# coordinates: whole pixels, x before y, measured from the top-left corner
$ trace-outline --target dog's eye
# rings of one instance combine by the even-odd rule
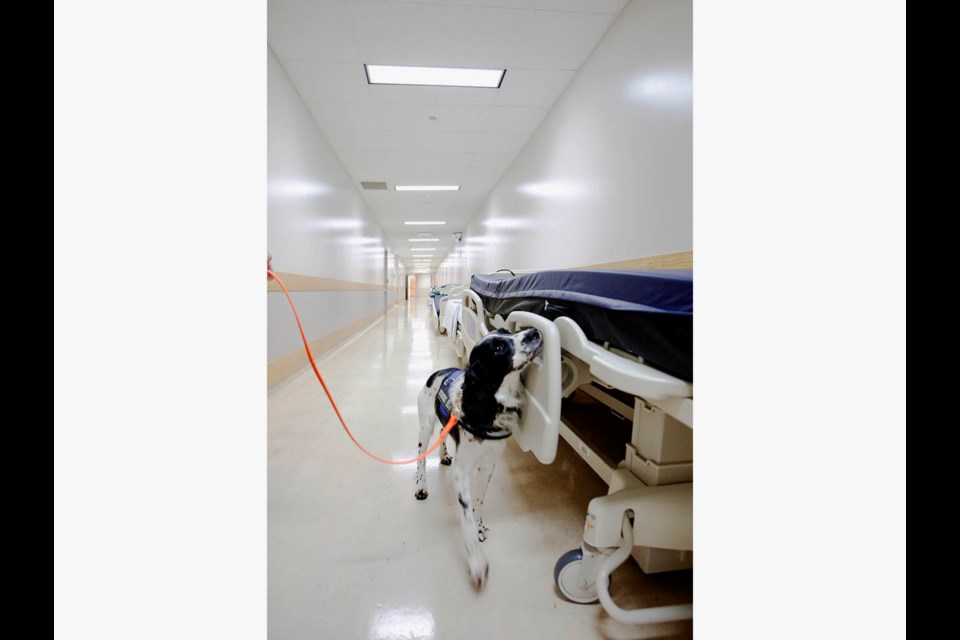
[[[502,343],[496,343],[494,346],[494,351],[496,354],[500,354],[504,353],[506,349],[506,345]]]

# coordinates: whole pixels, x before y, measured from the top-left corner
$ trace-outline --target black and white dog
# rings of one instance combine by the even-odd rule
[[[481,512],[484,496],[496,463],[503,451],[505,442],[517,426],[522,415],[525,395],[520,372],[542,352],[542,336],[538,330],[533,328],[512,334],[502,328],[487,335],[474,346],[465,369],[445,369],[431,374],[419,396],[418,403],[420,426],[418,451],[421,455],[430,445],[434,431],[446,424],[451,412],[460,419],[449,435],[456,444],[456,463],[454,467],[454,479],[461,511],[462,534],[466,549],[470,578],[477,589],[483,588],[488,572],[488,562],[480,546],[488,530],[482,523]],[[415,497],[421,501],[427,498],[425,459],[417,462]],[[441,464],[450,465],[452,461],[445,439],[440,448]]]

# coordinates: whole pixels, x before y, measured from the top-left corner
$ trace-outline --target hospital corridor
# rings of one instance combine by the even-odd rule
[[[801,2],[653,0],[54,0],[54,636],[66,640],[262,640],[804,640],[905,637],[906,16],[902,0],[812,0]]]
[[[271,638],[340,637],[387,639],[551,637],[555,638],[690,637],[693,627],[693,468],[692,3],[688,0],[463,2],[275,1],[268,2],[267,141],[268,625]],[[310,364],[303,337],[323,363],[316,364],[353,437],[346,435]],[[451,419],[445,450],[425,451]],[[393,461],[411,460],[410,464],[383,464],[359,449]]]

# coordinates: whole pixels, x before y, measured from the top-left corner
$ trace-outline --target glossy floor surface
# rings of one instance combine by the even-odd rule
[[[414,497],[414,465],[388,466],[364,456],[346,436],[312,372],[306,370],[270,390],[268,402],[268,630],[271,640],[312,638],[431,639],[690,637],[691,622],[628,628],[611,620],[599,605],[576,605],[563,600],[553,583],[553,566],[560,555],[580,544],[586,505],[592,497],[607,494],[604,482],[561,440],[556,462],[545,466],[510,442],[488,489],[483,521],[491,529],[484,547],[491,565],[487,587],[478,594],[469,583],[450,468],[439,466],[436,452],[427,459],[429,499],[418,502]],[[458,364],[452,341],[433,332],[426,299],[394,306],[380,323],[321,360],[319,366],[349,427],[364,446],[385,458],[404,459],[416,455],[418,391],[433,370]],[[614,574],[610,593],[624,608],[686,602],[692,599],[691,571],[646,576],[631,559]]]

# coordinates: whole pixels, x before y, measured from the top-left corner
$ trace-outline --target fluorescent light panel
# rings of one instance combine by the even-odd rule
[[[444,221],[405,221],[404,224],[407,225],[444,225],[447,223]]]
[[[408,241],[411,242],[438,242],[440,238],[409,238]]]
[[[460,185],[397,185],[394,187],[396,191],[457,191],[460,189]]]
[[[436,86],[490,88],[500,88],[506,69],[484,69],[383,65],[365,64],[364,67],[369,84]]]

